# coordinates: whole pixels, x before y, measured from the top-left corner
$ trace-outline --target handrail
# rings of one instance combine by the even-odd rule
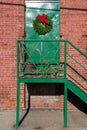
[[[87,71],[87,68],[83,66],[84,65],[79,62],[72,56],[68,53],[66,54],[79,65],[85,70]]]
[[[83,81],[86,83],[87,83],[87,80],[80,75],[73,69],[71,67],[67,65],[68,68],[74,73]]]
[[[72,57],[74,56],[68,55],[67,48],[67,44],[71,45],[73,48],[83,56],[86,58],[87,58],[87,54],[86,54],[76,47],[73,43],[68,40],[61,40],[63,39],[57,40],[59,39],[51,40],[44,40],[30,39],[20,39],[18,40],[17,41],[17,54],[18,52],[17,56],[18,57],[19,57],[18,54],[19,56],[18,47],[18,43],[21,44],[21,45],[25,51],[27,51],[25,47],[24,46],[26,42],[44,42],[42,43],[47,42],[54,42],[55,43],[56,42],[65,44],[64,45],[64,78],[68,78],[66,77],[67,73],[66,75],[67,71],[67,56],[70,56],[72,59],[73,60],[77,63],[82,67],[83,67],[83,69],[87,70],[86,66],[85,68],[81,63],[80,65],[80,61],[79,63],[75,58]],[[19,64],[20,60],[19,62],[20,59],[18,58],[18,62],[17,67],[18,69]],[[27,62],[27,61],[26,60],[26,62]]]
[[[67,46],[64,52],[66,56],[68,56],[79,65],[85,70],[87,71],[87,68],[82,64],[78,61],[71,55],[67,52]],[[69,41],[66,42],[70,44],[68,45],[70,45],[78,52],[83,56],[86,58],[87,58],[87,55],[79,49]],[[87,83],[87,80],[85,79],[78,73],[74,70],[73,71],[71,67],[70,69],[70,67],[66,65],[67,66],[66,68],[67,70],[67,67],[80,78],[80,79],[86,83]],[[67,62],[67,58],[66,61]],[[66,63],[66,64],[67,64],[68,63]]]
[[[29,52],[26,47],[26,43],[29,42],[29,43],[32,42],[32,43],[35,42],[41,43],[44,42],[42,43],[47,42],[54,42],[54,45],[56,41],[58,44],[58,40],[53,40],[55,41],[51,40],[28,40],[30,39],[25,40],[27,39],[23,40],[19,39],[21,40],[17,40],[17,55],[18,53],[17,58],[18,59],[19,59],[18,61],[17,59],[17,61],[18,65],[17,63],[17,68],[18,76],[20,77],[22,75],[31,74],[29,75],[33,74],[33,75],[37,72],[32,72],[32,70],[30,70],[30,73],[28,69],[28,73],[26,72],[25,72],[27,67],[25,67],[28,65],[29,61]],[[53,72],[48,72],[53,70],[51,69],[51,67],[50,70],[45,72],[42,72],[40,73],[38,68],[38,74],[36,75],[41,74],[46,74],[44,73],[49,74],[53,74]],[[23,51],[24,56],[25,54],[25,62],[22,62],[23,61],[22,58],[23,59],[21,55],[23,53],[21,51]],[[37,68],[37,66],[35,67],[36,64],[33,63],[34,67]],[[56,70],[54,66],[54,71],[57,71],[57,67]],[[20,57],[21,58],[21,63],[20,61]],[[57,65],[59,65],[58,63]],[[29,65],[28,67],[29,69]]]
[[[79,49],[73,44],[68,40],[65,41],[67,42],[75,49],[82,55],[86,58],[87,58],[87,54],[86,54],[82,51]]]
[[[86,54],[76,47],[73,43],[68,40],[60,40],[62,39],[58,40],[59,39],[51,40],[43,40],[31,39],[20,39],[16,41],[18,42],[22,42],[20,41],[27,42],[52,42],[50,41],[55,42],[62,42],[66,44],[68,43],[69,44],[81,54],[86,58],[87,58],[87,54]]]

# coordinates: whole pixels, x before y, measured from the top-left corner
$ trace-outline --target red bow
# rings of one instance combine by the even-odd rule
[[[47,15],[45,14],[41,14],[43,15],[39,15],[37,16],[38,20],[42,22],[43,24],[48,25],[49,24],[47,20],[46,21]]]

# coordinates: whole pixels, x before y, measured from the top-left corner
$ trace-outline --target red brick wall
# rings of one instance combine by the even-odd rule
[[[83,35],[87,34],[87,21],[86,23],[87,19],[87,0],[74,0],[76,1],[68,0],[69,1],[65,0],[61,0],[61,9],[62,7],[61,12],[61,32],[64,36],[65,39],[69,39],[70,40],[74,43],[75,43],[76,46],[81,49],[85,52],[87,53],[87,50],[85,49],[86,47],[87,38],[83,37]],[[65,8],[67,9],[64,9]]]
[[[13,109],[15,108],[16,98],[16,39],[18,39],[23,38],[24,32],[24,10],[23,3],[24,5],[24,0],[0,0],[0,109]],[[61,38],[71,40],[76,46],[82,50],[87,53],[86,47],[87,45],[87,38],[83,36],[83,35],[87,34],[87,7],[87,0],[74,0],[76,1],[70,0],[61,0],[61,7],[60,20],[61,34],[64,36]],[[29,89],[31,97],[31,104],[30,104],[32,108],[63,108],[63,89],[62,84],[56,85],[58,84],[54,85],[53,84],[48,87],[48,85],[47,84],[43,85],[39,85],[37,83],[36,87],[30,87]],[[70,102],[73,98],[76,99],[76,98],[73,94],[69,93],[69,105],[69,109],[74,109],[72,102]],[[23,87],[21,87],[21,105],[23,108]],[[80,61],[85,62],[85,66],[87,63],[85,59],[81,58]],[[84,71],[84,75],[87,75],[86,71],[85,73]],[[72,49],[69,49],[70,52],[72,52]],[[76,55],[76,54],[73,50],[73,54]],[[79,69],[76,65],[76,69],[78,68],[78,71]],[[71,94],[73,97],[70,96]],[[83,71],[80,72],[83,73]],[[38,87],[38,85],[39,86],[39,90]],[[61,59],[62,61],[62,56]]]
[[[5,0],[0,0],[0,109],[11,109],[15,108],[16,88],[16,41],[18,38],[22,38],[22,37],[24,34],[24,8],[21,4],[25,3],[23,2],[24,0]],[[21,5],[18,5],[19,4]]]

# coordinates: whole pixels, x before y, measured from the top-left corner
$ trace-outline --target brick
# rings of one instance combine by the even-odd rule
[[[22,39],[24,34],[24,0],[0,0],[0,105],[0,109],[15,109],[16,105],[16,55],[16,40],[18,39]],[[74,44],[84,52],[87,53],[87,48],[86,50],[87,44],[87,38],[83,36],[87,33],[87,22],[86,24],[87,18],[87,11],[84,10],[87,9],[87,0],[74,0],[76,1],[70,0],[61,0],[60,23],[60,33],[63,34],[62,40],[63,39],[67,39],[74,43]],[[57,85],[52,85],[44,84],[46,85],[41,87],[40,85],[30,88],[31,96],[31,103],[30,101],[31,108],[57,108],[62,109],[63,107],[63,85],[59,85],[57,89]],[[68,47],[68,52],[73,55],[76,59],[87,67],[87,63],[85,58],[81,57],[74,49],[69,46]],[[87,72],[82,69],[81,68],[81,67],[76,65],[72,60],[68,58],[68,63],[74,67],[77,70],[85,77],[87,77]],[[73,76],[74,83],[76,78],[80,84],[81,89],[82,89],[87,92],[87,88],[86,84],[85,84],[68,70],[69,71],[67,71],[72,79]],[[24,84],[21,84],[21,108],[25,107],[24,106]],[[60,51],[61,55],[60,60],[62,61],[64,60],[63,56],[64,54],[63,45],[61,45]],[[72,110],[77,108],[70,102],[68,102],[68,108]],[[38,93],[40,95],[34,95]],[[3,3],[2,5],[1,3],[2,1]],[[26,96],[27,98],[27,94],[26,92]],[[50,94],[54,93],[53,94],[53,95]]]

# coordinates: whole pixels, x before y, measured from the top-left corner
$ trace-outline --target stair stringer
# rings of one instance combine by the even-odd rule
[[[76,84],[69,80],[67,80],[67,88],[73,93],[77,96],[83,101],[86,103],[87,103],[87,93],[78,87]]]

